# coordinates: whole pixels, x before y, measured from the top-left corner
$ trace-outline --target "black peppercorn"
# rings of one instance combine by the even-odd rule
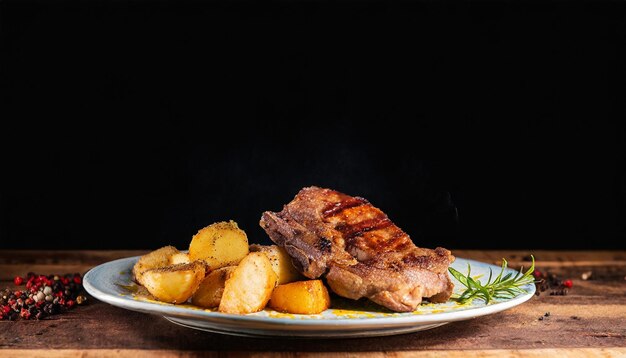
[[[56,292],[57,291],[61,291],[63,288],[63,286],[61,282],[56,280],[52,287],[52,290]]]

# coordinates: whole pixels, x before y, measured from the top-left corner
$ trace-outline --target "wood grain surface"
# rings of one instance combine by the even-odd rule
[[[574,286],[566,296],[551,296],[545,292],[522,305],[501,313],[466,321],[451,323],[432,330],[397,336],[338,340],[268,339],[241,338],[198,331],[177,326],[160,317],[120,309],[90,298],[89,305],[40,321],[0,321],[0,355],[17,356],[29,355],[46,357],[69,356],[191,356],[196,355],[219,356],[300,357],[319,353],[331,357],[383,357],[478,356],[497,357],[566,355],[571,356],[626,356],[626,251],[538,251],[531,251],[537,259],[537,267],[573,280]],[[20,251],[0,250],[0,285],[12,287],[12,277],[30,272],[49,273],[85,272],[95,265],[118,258],[138,255],[145,251]],[[506,256],[512,267],[527,265],[528,252],[454,250],[454,255],[494,263]],[[588,280],[581,279],[581,274],[592,272]],[[550,312],[550,317],[539,320],[546,312]]]

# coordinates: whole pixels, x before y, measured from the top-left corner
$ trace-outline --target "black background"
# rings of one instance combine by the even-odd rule
[[[268,242],[257,222],[263,210],[279,210],[302,186],[319,185],[366,197],[413,237],[417,245],[456,248],[626,248],[625,114],[626,5],[616,1],[330,1],[207,1],[203,2],[119,1],[5,1],[0,3],[1,109],[0,241],[3,248],[154,248],[170,243],[184,248],[197,229],[219,220],[235,219],[254,242]]]

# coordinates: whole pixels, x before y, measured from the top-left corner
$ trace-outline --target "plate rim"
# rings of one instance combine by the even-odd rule
[[[380,337],[392,335],[414,333],[414,332],[438,328],[451,322],[442,322],[420,325],[410,325],[383,327],[378,327],[374,330],[360,329],[356,329],[330,330],[323,326],[317,328],[317,330],[290,330],[286,331],[287,327],[282,330],[267,330],[242,327],[237,327],[239,330],[227,329],[220,326],[194,325],[185,321],[185,319],[176,317],[163,316],[164,319],[172,323],[183,327],[215,333],[244,337],[261,338],[269,338],[278,336],[287,338],[298,339],[338,339],[351,338]]]
[[[222,322],[239,323],[262,323],[266,325],[284,326],[288,325],[292,327],[297,326],[302,328],[318,326],[342,328],[354,327],[359,329],[389,326],[402,326],[414,324],[427,324],[460,321],[501,312],[521,304],[533,297],[536,289],[534,284],[529,284],[523,287],[529,286],[526,294],[521,294],[511,299],[484,306],[458,311],[390,317],[343,318],[331,319],[299,319],[232,314],[183,307],[179,307],[165,303],[156,303],[137,300],[123,296],[112,295],[101,290],[92,283],[92,276],[96,277],[98,271],[103,269],[107,266],[117,264],[127,260],[129,264],[134,260],[138,260],[140,256],[133,256],[109,261],[92,268],[83,276],[83,285],[87,292],[95,298],[117,307],[157,315],[186,318],[199,319],[208,322],[218,323]],[[471,263],[498,267],[492,264],[458,257],[458,259]],[[507,270],[516,271],[512,269],[507,268]]]

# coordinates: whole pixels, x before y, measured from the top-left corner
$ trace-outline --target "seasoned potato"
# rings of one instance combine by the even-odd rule
[[[237,224],[232,220],[229,222],[221,222],[210,225],[200,230],[197,234],[193,236],[189,249],[189,257],[191,261],[200,260],[204,260],[209,266],[212,271],[222,267],[237,265],[248,253],[248,240],[244,231],[238,228]]]
[[[304,278],[296,269],[293,265],[290,257],[284,249],[275,245],[266,246],[262,245],[254,244],[249,246],[250,252],[261,252],[267,255],[278,278],[277,284],[283,284],[304,279]]]
[[[159,268],[171,265],[170,259],[175,255],[180,253],[175,247],[171,246],[166,246],[142,256],[139,260],[134,266],[132,270],[135,281],[140,284],[144,286],[143,277],[143,273],[148,270]]]
[[[242,314],[256,312],[264,308],[268,301],[276,284],[277,277],[268,258],[264,253],[256,252],[247,255],[239,264],[226,281],[223,293],[219,307],[219,312]]]
[[[169,261],[169,265],[173,265],[183,263],[189,263],[190,261],[188,254],[183,252],[178,252],[170,257]]]
[[[188,300],[198,288],[205,276],[206,265],[201,261],[197,261],[189,263],[183,263],[145,271],[143,275],[144,286],[154,297],[161,301],[171,303],[182,303]]]
[[[237,267],[235,266],[227,266],[213,271],[203,280],[198,289],[192,296],[191,301],[194,305],[207,308],[218,307],[220,304],[226,281]]]
[[[274,290],[272,294],[269,306],[277,311],[298,314],[318,314],[330,307],[330,297],[328,291],[321,280],[308,280],[295,282],[277,286]]]

